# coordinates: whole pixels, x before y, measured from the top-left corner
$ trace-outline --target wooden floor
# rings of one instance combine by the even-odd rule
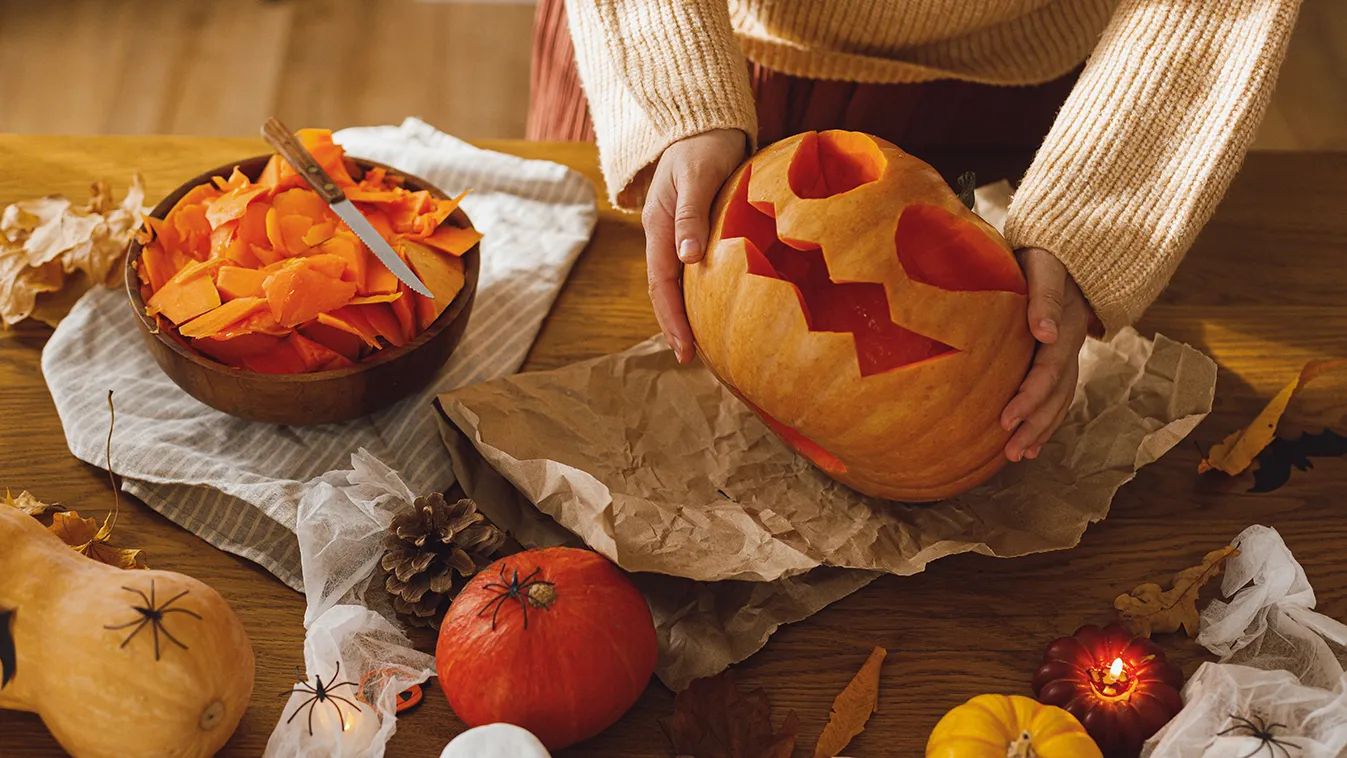
[[[0,0],[0,132],[253,136],[266,116],[276,114],[293,127],[395,123],[412,114],[463,138],[522,138],[528,98],[530,40],[533,8],[529,3],[422,2],[407,0]],[[1301,20],[1275,97],[1256,146],[1266,149],[1347,149],[1347,0],[1304,0]]]

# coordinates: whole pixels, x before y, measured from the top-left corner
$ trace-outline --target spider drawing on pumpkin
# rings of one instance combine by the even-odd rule
[[[160,660],[161,654],[159,638],[161,633],[169,640],[184,650],[189,647],[173,636],[165,625],[165,616],[171,613],[182,613],[202,621],[202,616],[193,611],[183,608],[170,607],[180,599],[189,594],[190,590],[184,590],[166,601],[161,605],[156,602],[156,593],[155,582],[152,578],[148,597],[142,590],[124,586],[120,588],[137,595],[144,601],[144,606],[132,605],[132,609],[139,614],[138,618],[124,624],[116,625],[105,625],[104,629],[115,631],[134,627],[118,648],[125,648],[138,633],[148,626],[151,628],[154,641],[154,656],[156,662]]]
[[[498,595],[478,610],[477,616],[481,618],[489,609],[491,613],[491,630],[496,631],[499,612],[508,600],[518,600],[523,613],[523,628],[528,629],[528,608],[531,603],[535,607],[545,609],[550,606],[555,597],[555,592],[552,583],[534,578],[541,572],[541,568],[536,568],[521,580],[518,569],[514,569],[511,579],[507,581],[505,575],[505,565],[500,567],[500,582],[494,582],[483,585],[484,589],[497,591]]]
[[[313,737],[313,715],[316,708],[325,703],[329,703],[336,709],[338,721],[344,731],[350,728],[343,711],[337,701],[347,704],[356,711],[360,711],[360,706],[346,698],[333,694],[335,688],[343,686],[358,688],[358,683],[350,681],[335,682],[339,678],[341,664],[339,660],[332,676],[326,684],[319,675],[315,675],[313,684],[309,684],[300,674],[299,666],[296,666],[296,675],[303,681],[297,682],[296,686],[279,694],[284,697],[297,692],[311,694],[312,696],[300,704],[286,721],[287,726],[308,706],[308,734]]]
[[[1272,731],[1278,728],[1285,729],[1286,725],[1278,723],[1267,724],[1261,717],[1254,715],[1251,719],[1233,714],[1229,717],[1236,724],[1216,734],[1219,736],[1229,736],[1252,737],[1261,741],[1254,751],[1241,758],[1251,758],[1266,749],[1271,758],[1277,758],[1279,754],[1287,758],[1291,758],[1289,748],[1300,750],[1299,746],[1276,737]]]

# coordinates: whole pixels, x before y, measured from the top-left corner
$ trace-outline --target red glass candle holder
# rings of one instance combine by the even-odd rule
[[[1061,707],[1076,716],[1107,758],[1133,758],[1139,754],[1142,744],[1177,714],[1184,706],[1179,692],[1184,682],[1182,671],[1167,658],[1160,647],[1146,637],[1135,637],[1122,625],[1112,624],[1103,628],[1091,625],[1081,626],[1072,636],[1055,639],[1046,649],[1043,663],[1034,676],[1032,684],[1036,698],[1041,702]]]

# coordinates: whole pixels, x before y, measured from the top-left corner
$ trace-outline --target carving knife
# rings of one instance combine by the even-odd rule
[[[262,135],[277,151],[308,183],[319,196],[398,279],[423,296],[433,298],[433,294],[345,195],[341,189],[294,135],[277,119],[272,117],[262,126]]]

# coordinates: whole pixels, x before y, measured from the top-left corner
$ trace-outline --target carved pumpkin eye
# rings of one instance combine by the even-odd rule
[[[1015,260],[982,231],[942,207],[928,203],[916,202],[903,209],[895,235],[895,246],[900,263],[910,279],[950,291],[1002,291],[1027,294],[1026,283]]]
[[[888,162],[874,141],[865,135],[851,132],[826,132],[822,134],[808,133],[802,138],[789,167],[788,182],[793,194],[804,199],[821,199],[845,193],[865,184],[877,181],[883,175]]]

